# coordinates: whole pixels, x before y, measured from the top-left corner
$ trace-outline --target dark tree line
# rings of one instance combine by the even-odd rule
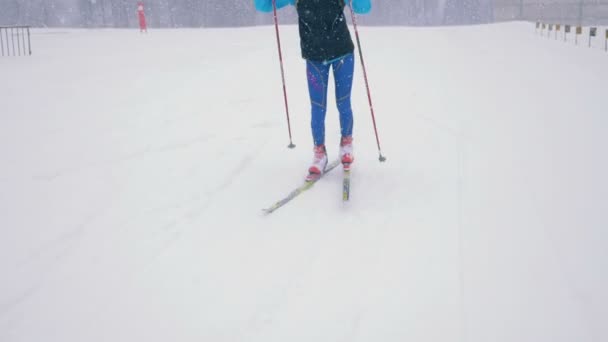
[[[28,25],[42,27],[135,27],[137,23],[137,0],[0,0],[0,25]],[[272,23],[272,14],[257,13],[254,9],[253,0],[144,0],[147,18],[149,27],[217,27],[246,26]],[[359,21],[364,24],[379,25],[427,25],[460,24],[487,22],[492,19],[492,0],[372,0],[373,9],[370,15],[360,17]],[[291,24],[295,23],[295,11],[291,8],[280,11],[280,23]],[[515,2],[522,0],[507,0]]]

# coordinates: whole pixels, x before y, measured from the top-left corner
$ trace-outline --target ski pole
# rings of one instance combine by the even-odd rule
[[[283,62],[281,48],[279,32],[277,15],[276,0],[272,0],[274,19],[276,34],[278,50],[282,80],[285,108],[287,119],[289,137],[290,143],[288,146],[290,148],[294,148],[295,146],[292,141],[291,127],[290,123],[290,119],[288,106],[286,86],[285,82]]]
[[[372,118],[375,135],[378,149],[379,157],[379,161],[382,162],[386,161],[386,157],[383,156],[381,152],[380,143],[377,129],[373,107],[367,75],[361,47],[359,35],[356,22],[356,16],[354,12],[352,4],[352,0],[350,0],[350,10],[354,29],[361,63],[364,77],[367,93],[370,110]]]

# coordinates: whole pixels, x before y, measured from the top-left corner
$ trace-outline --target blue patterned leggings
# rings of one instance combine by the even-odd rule
[[[354,65],[354,54],[350,54],[329,63],[307,61],[307,75],[309,92],[311,104],[311,124],[313,139],[315,145],[321,145],[325,143],[325,120],[327,108],[327,99],[329,71],[332,67],[335,84],[335,92],[337,108],[339,113],[341,132],[341,136],[351,136],[353,129],[353,115],[351,105],[351,92],[353,79]]]

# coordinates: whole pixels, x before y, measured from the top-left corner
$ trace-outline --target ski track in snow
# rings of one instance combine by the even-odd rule
[[[119,164],[136,161],[144,157],[148,157],[150,154],[157,153],[171,152],[178,149],[191,148],[194,144],[203,143],[211,139],[206,135],[184,142],[177,142],[156,147],[148,146],[145,147],[140,150],[129,153],[112,160],[99,161],[70,167],[66,169],[54,171],[49,174],[36,174],[31,177],[34,180],[51,181],[57,178],[67,176],[73,173],[82,172],[88,169],[110,168]]]

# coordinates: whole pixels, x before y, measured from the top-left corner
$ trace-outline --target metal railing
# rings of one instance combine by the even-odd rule
[[[0,26],[0,52],[1,56],[24,56],[32,54],[30,36],[30,26],[14,26],[6,27]]]

